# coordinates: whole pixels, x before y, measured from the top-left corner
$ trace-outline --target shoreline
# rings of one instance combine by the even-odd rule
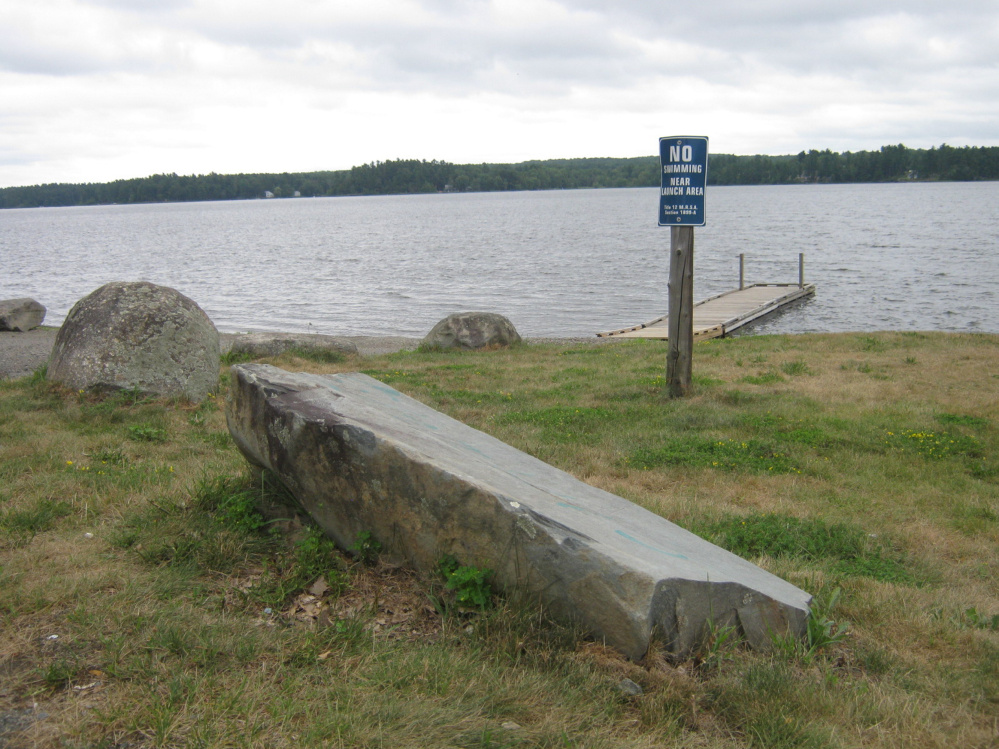
[[[26,332],[0,331],[0,380],[21,378],[30,375],[48,361],[59,328],[45,325]],[[423,338],[388,335],[379,336],[364,335],[334,336],[351,342],[358,348],[358,354],[365,357],[383,355],[405,350],[416,350]],[[524,338],[526,343],[576,343],[597,344],[608,343],[612,339],[571,337],[562,337]],[[230,350],[233,342],[238,336],[251,333],[282,335],[273,331],[248,330],[237,333],[220,333],[220,347],[222,355]]]

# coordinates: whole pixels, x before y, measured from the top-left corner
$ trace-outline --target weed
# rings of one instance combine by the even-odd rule
[[[356,535],[354,543],[350,548],[357,560],[366,565],[371,565],[375,563],[382,549],[382,545],[373,536],[370,531],[361,531]]]
[[[325,577],[329,585],[333,586],[341,576],[342,564],[334,542],[329,538],[316,526],[310,526],[302,539],[295,544],[294,550],[295,572],[295,579],[302,582],[300,588],[321,576]]]
[[[999,463],[989,463],[982,461],[973,463],[968,467],[971,476],[984,482],[999,483]]]
[[[138,425],[130,426],[128,430],[130,438],[135,441],[156,442],[166,442],[167,438],[167,434],[165,429],[159,428],[144,424],[145,425]]]
[[[226,476],[217,476],[213,478],[204,475],[197,483],[194,492],[194,498],[196,506],[211,513],[220,524],[245,532],[258,531],[266,525],[266,521],[256,507],[260,491],[244,478],[237,478]]]
[[[860,666],[868,673],[875,676],[883,676],[898,670],[898,661],[896,657],[883,648],[867,646],[858,646],[853,648],[853,655]]]
[[[438,571],[444,578],[448,589],[454,592],[455,598],[459,605],[483,610],[490,607],[492,602],[492,589],[488,579],[493,571],[472,566],[462,566],[453,555],[445,555],[437,564]]]
[[[190,414],[188,418],[188,422],[191,426],[200,427],[205,427],[212,414],[218,411],[218,405],[215,398],[209,397],[200,403]]]
[[[981,443],[974,437],[956,433],[943,432],[939,433],[928,430],[914,430],[904,429],[899,431],[886,431],[886,444],[896,450],[915,452],[926,458],[935,459],[941,459],[956,455],[963,455],[974,458],[982,457]]]
[[[999,631],[999,614],[994,614],[990,616],[979,612],[975,607],[969,607],[963,613],[963,620],[967,622],[970,627],[978,629],[994,631]]]
[[[71,514],[73,508],[70,503],[60,500],[39,499],[32,505],[26,508],[20,508],[0,509],[0,528],[8,534],[11,542],[14,546],[20,546],[29,541],[37,534],[51,529],[54,525],[56,520]]]
[[[999,632],[999,614],[989,615],[981,612],[975,607],[969,607],[948,616],[949,620],[959,629],[972,629]],[[944,610],[939,608],[930,613],[933,619],[944,619]]]
[[[66,689],[70,687],[80,671],[81,665],[75,657],[58,657],[42,669],[40,675],[41,679],[50,689],[57,690]]]
[[[979,429],[985,429],[990,423],[988,419],[980,417],[962,414],[946,413],[940,413],[935,416],[936,420],[942,424],[949,425],[955,425]]]
[[[250,362],[254,360],[253,355],[246,351],[237,351],[231,350],[221,354],[220,359],[221,364],[225,366],[230,366]]]
[[[886,342],[879,338],[874,336],[861,336],[859,339],[861,350],[867,352],[883,352],[887,347]]]
[[[783,373],[789,376],[807,375],[812,374],[812,372],[804,361],[798,360],[783,363],[780,368]]]
[[[42,385],[47,381],[47,362],[34,370],[31,375],[27,376],[26,383],[29,387],[34,387]]]
[[[758,385],[768,385],[783,382],[784,378],[780,374],[771,371],[752,376],[753,375],[741,377],[739,381],[744,383]]]
[[[101,400],[110,408],[131,408],[141,404],[153,402],[154,398],[137,387],[114,390],[108,397]]]
[[[806,657],[810,657],[823,650],[840,643],[846,638],[850,626],[846,623],[838,623],[829,617],[838,603],[841,595],[841,588],[837,587],[833,590],[827,596],[823,593],[816,595],[813,599],[807,625],[807,646]]]
[[[697,388],[704,388],[704,389],[717,387],[724,384],[724,380],[703,375],[696,374],[692,376],[692,384]],[[661,375],[658,379],[657,386],[661,387],[665,385],[665,376]]]
[[[348,357],[341,351],[330,348],[307,346],[301,347],[293,347],[288,350],[287,354],[293,356],[320,364],[332,364],[344,362]]]
[[[107,446],[103,446],[97,448],[90,453],[90,461],[92,466],[99,464],[105,466],[123,467],[127,465],[128,460],[120,448]]]
[[[733,659],[735,650],[740,643],[738,625],[718,625],[714,620],[709,620],[706,625],[706,634],[697,653],[694,658],[702,669],[709,671],[719,669],[725,661]]]
[[[287,550],[277,553],[273,551],[258,580],[246,592],[248,599],[268,607],[281,607],[294,595],[300,592],[321,577],[335,594],[344,586],[343,563],[334,543],[317,526],[309,526],[302,537]]]

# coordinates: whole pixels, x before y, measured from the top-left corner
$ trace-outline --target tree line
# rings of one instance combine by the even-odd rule
[[[54,184],[0,188],[0,208],[225,200],[298,197],[628,187],[651,187],[660,185],[658,156],[627,158],[588,158],[530,161],[514,164],[454,164],[443,161],[406,159],[372,162],[346,170],[272,174],[211,174],[182,176],[167,174],[102,183]],[[927,149],[911,149],[899,143],[876,151],[840,152],[810,150],[791,156],[709,154],[708,181],[710,185],[763,185],[807,183],[855,183],[918,180],[958,181],[999,179],[999,147],[953,147],[945,144]]]

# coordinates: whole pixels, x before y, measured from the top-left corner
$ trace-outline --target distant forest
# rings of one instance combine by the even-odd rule
[[[168,174],[103,183],[57,184],[0,188],[0,208],[170,202],[330,196],[629,187],[651,187],[660,185],[658,156],[628,158],[590,158],[529,161],[516,164],[452,164],[444,161],[400,160],[367,163],[348,170],[273,174],[215,174],[183,176]],[[765,185],[809,183],[866,183],[870,182],[999,180],[999,147],[951,147],[946,144],[928,149],[912,149],[900,144],[869,151],[839,153],[813,150],[785,156],[709,154],[708,181],[709,185]]]

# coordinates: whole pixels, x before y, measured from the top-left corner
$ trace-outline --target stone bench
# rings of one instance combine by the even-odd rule
[[[711,626],[735,626],[753,647],[768,648],[774,634],[804,635],[811,596],[787,582],[624,499],[591,486],[488,435],[459,422],[364,374],[317,375],[290,373],[268,365],[247,364],[232,367],[233,381],[227,411],[228,426],[240,450],[251,463],[275,472],[318,523],[342,548],[349,548],[362,530],[371,533],[387,554],[420,570],[430,570],[444,554],[453,554],[461,563],[493,569],[499,587],[535,595],[555,616],[575,621],[634,660],[644,656],[653,637],[681,656],[698,647]]]

